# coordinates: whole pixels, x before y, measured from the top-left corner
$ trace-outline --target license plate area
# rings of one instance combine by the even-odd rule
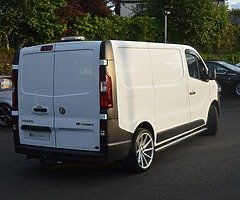
[[[30,131],[26,131],[28,132],[25,132],[25,139],[29,139],[40,140],[49,141],[50,139],[50,133],[48,132]]]

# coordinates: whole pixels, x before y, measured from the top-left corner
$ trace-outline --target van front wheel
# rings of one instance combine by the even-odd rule
[[[135,133],[133,137],[133,141],[131,150],[130,155],[130,168],[135,171],[138,172],[143,172],[149,169],[150,166],[152,162],[154,155],[154,143],[152,134],[147,130],[143,128],[138,128]]]

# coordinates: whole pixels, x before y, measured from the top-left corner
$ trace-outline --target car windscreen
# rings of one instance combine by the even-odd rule
[[[220,62],[218,63],[226,67],[227,68],[237,72],[240,73],[240,68],[235,66],[236,65],[232,65],[228,63],[224,62]]]

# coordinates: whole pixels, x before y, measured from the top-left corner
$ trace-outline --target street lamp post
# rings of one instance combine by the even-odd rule
[[[164,40],[166,44],[167,42],[167,32],[168,26],[167,28],[168,24],[168,15],[172,14],[171,13],[169,10],[165,10],[165,39]]]

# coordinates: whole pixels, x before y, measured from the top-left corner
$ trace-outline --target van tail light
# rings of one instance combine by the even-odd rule
[[[101,109],[106,109],[113,108],[112,91],[112,83],[111,76],[107,74],[104,76],[100,77],[100,105]]]

